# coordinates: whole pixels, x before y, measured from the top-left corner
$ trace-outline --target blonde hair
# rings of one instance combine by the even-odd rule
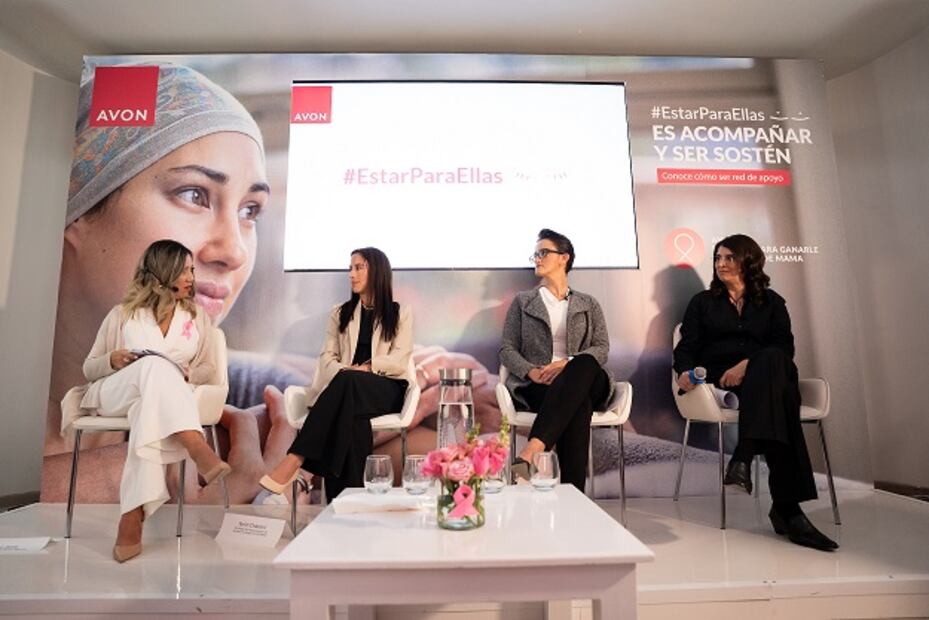
[[[195,317],[197,312],[193,298],[194,287],[186,298],[175,300],[174,295],[173,284],[183,273],[187,257],[192,255],[189,249],[179,242],[172,240],[160,240],[153,243],[145,250],[128,288],[122,303],[122,307],[127,316],[132,316],[140,309],[151,309],[157,322],[161,323],[167,319],[174,307],[175,303]]]

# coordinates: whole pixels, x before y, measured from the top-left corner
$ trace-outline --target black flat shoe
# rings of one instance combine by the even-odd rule
[[[785,535],[795,544],[823,551],[833,551],[839,548],[839,545],[816,529],[803,513],[794,516],[787,519],[783,517],[772,508],[768,514],[776,534]]]
[[[517,457],[513,464],[511,466],[511,472],[512,484],[517,484],[520,478],[528,482],[531,477],[530,468],[530,464],[522,458]]]
[[[745,490],[748,494],[752,494],[753,486],[751,475],[751,468],[749,463],[745,463],[731,458],[724,479],[724,485],[733,485],[738,486]]]

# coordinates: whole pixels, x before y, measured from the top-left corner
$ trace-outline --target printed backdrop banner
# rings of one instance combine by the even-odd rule
[[[571,287],[596,296],[605,310],[611,341],[609,365],[617,379],[632,381],[633,409],[625,444],[629,495],[670,495],[684,428],[671,393],[671,334],[690,298],[710,283],[714,242],[734,232],[747,233],[764,247],[774,288],[787,299],[792,316],[801,376],[816,373],[806,296],[809,267],[831,248],[800,229],[798,213],[817,205],[802,204],[794,184],[800,164],[828,170],[832,155],[827,119],[812,117],[783,96],[785,79],[806,82],[789,85],[791,93],[822,87],[820,71],[779,71],[777,62],[808,66],[811,62],[744,59],[479,55],[208,55],[202,56],[86,57],[83,80],[106,75],[88,104],[93,125],[145,126],[152,123],[153,93],[196,107],[205,94],[152,86],[152,70],[99,73],[99,69],[121,65],[174,65],[195,70],[235,97],[257,122],[263,136],[264,156],[243,133],[223,133],[186,143],[120,180],[119,168],[142,162],[119,154],[120,144],[77,144],[75,168],[120,181],[106,197],[66,227],[49,404],[42,489],[43,501],[65,500],[72,447],[60,434],[60,400],[68,389],[83,382],[81,366],[106,311],[120,301],[141,253],[152,240],[169,237],[181,241],[194,252],[200,303],[223,327],[230,349],[230,395],[220,428],[220,444],[236,471],[228,480],[233,503],[255,501],[259,474],[282,458],[294,434],[285,421],[281,392],[289,384],[306,384],[312,376],[330,308],[350,294],[346,273],[285,273],[283,266],[291,86],[298,81],[374,80],[500,80],[624,82],[626,90],[640,268],[572,272]],[[537,285],[529,266],[524,270],[395,272],[395,295],[414,309],[417,374],[424,389],[419,422],[410,435],[410,452],[422,453],[434,446],[438,367],[464,365],[474,367],[477,416],[485,433],[496,429],[500,420],[493,393],[498,371],[497,355],[504,316],[515,292]],[[116,502],[126,445],[124,434],[99,434],[83,440],[79,500]],[[715,425],[699,425],[693,431],[684,493],[714,493],[717,486]],[[618,443],[616,432],[605,429],[593,435],[598,496],[617,496]],[[445,235],[447,223],[433,213],[406,213],[413,243]],[[194,475],[188,481],[194,501],[219,502],[218,489],[196,490]],[[399,438],[378,435],[375,450],[399,456]],[[315,240],[311,220],[294,233],[311,249]],[[536,238],[511,238],[529,256]],[[252,198],[255,183],[268,183],[269,197]],[[348,266],[351,246],[335,258]],[[542,219],[530,222],[534,231],[550,225]],[[127,87],[134,96],[119,98]]]

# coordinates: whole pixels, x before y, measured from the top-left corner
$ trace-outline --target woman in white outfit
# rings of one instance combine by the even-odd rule
[[[211,332],[210,318],[194,304],[194,269],[191,251],[174,240],[160,240],[150,245],[144,253],[122,303],[111,310],[102,323],[93,346],[83,365],[84,374],[90,383],[82,387],[81,410],[93,410],[98,416],[129,417],[129,447],[120,487],[121,518],[113,555],[117,561],[123,562],[141,553],[142,521],[170,498],[165,479],[165,465],[191,457],[207,484],[228,474],[232,468],[217,456],[205,441],[191,385],[208,382],[215,375],[215,362],[208,342]]]

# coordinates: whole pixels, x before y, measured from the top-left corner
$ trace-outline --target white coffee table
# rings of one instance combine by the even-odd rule
[[[636,563],[654,560],[653,552],[572,485],[560,485],[550,492],[538,492],[527,486],[506,487],[501,494],[485,496],[487,523],[480,529],[462,532],[441,530],[436,526],[434,511],[336,515],[330,505],[277,556],[274,566],[291,570],[291,618],[329,620],[331,605],[349,605],[351,617],[373,617],[373,605],[463,602],[545,601],[592,598],[594,619],[636,618]],[[345,492],[365,492],[357,488]]]

